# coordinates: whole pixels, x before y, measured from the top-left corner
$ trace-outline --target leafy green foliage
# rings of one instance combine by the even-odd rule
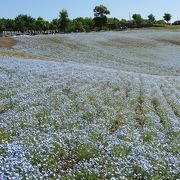
[[[22,32],[26,32],[25,31],[33,29],[36,20],[30,16],[21,14],[17,16],[14,21],[15,23],[15,29]]]
[[[95,19],[94,17],[95,26],[100,28],[101,30],[103,26],[106,25],[107,21],[107,19],[106,15],[110,14],[110,11],[103,5],[99,5],[101,6],[96,6],[94,9],[94,13]]]
[[[114,152],[113,152],[115,157],[119,157],[122,156],[126,157],[131,151],[131,149],[127,147],[118,145],[115,145],[114,148]]]
[[[115,30],[113,29],[118,29],[120,27],[120,23],[119,19],[115,18],[108,18],[108,24],[110,29]]]
[[[79,146],[76,152],[76,156],[79,161],[86,160],[91,160],[89,159],[97,157],[97,150],[90,144],[83,144]]]
[[[154,15],[152,14],[151,13],[148,17],[149,24],[150,23],[152,23],[152,25],[155,21],[156,20]]]
[[[147,20],[142,18],[140,14],[133,14],[133,20],[134,21],[130,20],[129,21],[124,19],[120,20],[114,17],[115,18],[107,18],[107,15],[111,14],[107,7],[103,5],[98,5],[100,6],[96,6],[93,10],[94,14],[94,18],[84,18],[80,17],[73,19],[74,20],[69,19],[67,10],[63,9],[59,14],[58,18],[52,20],[51,22],[47,21],[41,17],[39,17],[36,19],[28,15],[24,14],[20,14],[14,19],[3,19],[5,18],[0,19],[0,32],[2,37],[2,31],[19,31],[22,33],[28,33],[33,31],[38,31],[43,32],[48,30],[52,30],[56,33],[60,31],[65,32],[88,32],[96,30],[96,31],[103,30],[117,30],[126,29],[127,27],[131,28],[138,27],[147,27],[151,26],[155,23],[159,25],[164,25],[166,20],[167,23],[171,20],[172,16],[171,14],[165,12],[164,17],[163,15],[164,20],[159,20],[156,22],[155,16],[152,14],[149,15]]]
[[[145,132],[147,133],[143,133],[142,136],[141,136],[144,142],[150,143],[154,140],[155,136],[153,132]]]
[[[10,133],[9,133],[6,131],[2,129],[0,129],[0,144],[1,144],[7,141],[7,143],[10,139]]]
[[[163,17],[164,19],[167,23],[171,20],[172,16],[171,14],[167,13],[165,13]]]
[[[99,5],[101,6],[96,6],[94,9],[94,16],[97,17],[103,17],[111,13],[110,12],[108,9],[106,9],[108,8],[103,5]]]
[[[140,14],[133,14],[132,19],[133,17],[134,22],[138,25],[142,24],[143,20]]]
[[[37,30],[42,31],[43,30],[44,31],[49,29],[49,22],[45,20],[41,17],[38,17],[38,18],[35,25]]]
[[[74,26],[74,31],[77,32],[84,32],[85,30],[84,26],[83,25],[83,18],[78,18],[73,20]]]
[[[49,27],[49,29],[53,30],[57,30],[59,26],[59,19],[54,19],[50,22]]]
[[[68,13],[67,10],[63,9],[59,14],[60,27],[59,25],[60,31],[62,29],[65,33],[66,31],[66,30],[68,27],[70,21],[68,17]]]
[[[164,25],[165,23],[165,21],[163,20],[159,20],[155,22],[157,23],[155,24]]]
[[[10,109],[14,108],[18,103],[17,101],[12,101],[2,106],[0,106],[0,114],[2,114],[9,110]]]

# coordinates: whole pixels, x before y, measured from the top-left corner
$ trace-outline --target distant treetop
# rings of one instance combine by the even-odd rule
[[[101,6],[96,6],[94,9],[94,16],[97,17],[103,17],[111,13],[110,12],[108,9],[106,9],[108,8],[103,5],[99,5]]]

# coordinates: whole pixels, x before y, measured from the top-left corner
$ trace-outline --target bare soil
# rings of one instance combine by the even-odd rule
[[[15,39],[7,38],[0,38],[0,47],[5,47],[10,48],[14,46],[15,44],[16,46],[17,41]]]

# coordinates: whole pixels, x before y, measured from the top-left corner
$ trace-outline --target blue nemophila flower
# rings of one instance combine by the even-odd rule
[[[95,179],[125,179],[128,177],[146,179],[151,177],[170,178],[177,178],[179,171],[179,132],[180,128],[179,121],[179,86],[180,80],[178,76],[170,77],[165,77],[148,75],[137,73],[127,72],[120,70],[77,63],[38,61],[27,60],[11,57],[0,57],[0,179],[22,179],[26,177],[37,179],[39,178],[46,179],[59,179],[62,177],[73,178],[92,177]],[[37,47],[38,52],[43,47]],[[41,41],[41,37],[37,37]]]

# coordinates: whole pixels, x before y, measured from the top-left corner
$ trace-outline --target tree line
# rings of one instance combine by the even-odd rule
[[[108,15],[110,15],[110,11],[103,5],[99,5],[101,6],[96,6],[93,11],[94,13],[94,18],[85,18],[79,17],[72,20],[69,18],[67,10],[63,9],[59,14],[58,18],[54,19],[50,22],[41,17],[39,17],[36,19],[28,15],[21,14],[19,15],[14,19],[9,19],[1,18],[0,21],[0,32],[7,31],[15,31],[23,33],[30,31],[31,32],[44,32],[50,30],[54,31],[55,32],[85,32],[105,30],[117,30],[126,28],[143,27],[148,27],[160,25],[163,25],[171,20],[171,14],[167,13],[164,14],[163,19],[159,20],[156,20],[155,15],[151,14],[146,18],[148,19],[143,19],[140,14],[133,14],[132,16],[132,20],[128,20],[124,19],[119,20],[118,18],[108,18]]]

